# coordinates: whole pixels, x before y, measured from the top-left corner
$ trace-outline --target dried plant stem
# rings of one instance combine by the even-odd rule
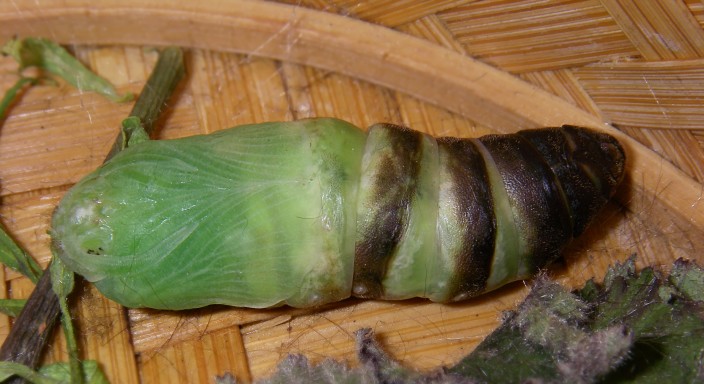
[[[42,351],[57,321],[60,309],[57,297],[53,292],[49,273],[44,273],[37,284],[32,294],[19,315],[15,320],[14,325],[0,349],[0,360],[9,361],[20,363],[35,368],[38,362]]]

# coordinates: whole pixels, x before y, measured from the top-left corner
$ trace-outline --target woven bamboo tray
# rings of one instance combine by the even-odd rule
[[[627,181],[590,230],[566,251],[564,261],[548,269],[551,276],[569,286],[577,286],[591,278],[601,279],[608,265],[637,253],[637,264],[667,267],[679,256],[704,262],[704,114],[701,105],[704,94],[704,5],[698,1],[629,2],[608,0],[538,1],[290,1],[291,5],[264,1],[71,0],[51,1],[16,0],[0,3],[0,38],[4,41],[13,36],[45,36],[67,45],[84,63],[116,84],[121,91],[139,91],[156,59],[155,46],[176,45],[188,48],[188,77],[163,122],[158,138],[181,137],[247,123],[325,116],[342,118],[363,127],[379,121],[400,123],[437,135],[466,137],[567,123],[600,128],[624,141],[630,161]],[[258,310],[215,308],[178,312],[126,310],[100,296],[90,285],[83,285],[75,307],[84,357],[100,361],[111,382],[211,382],[226,371],[245,381],[267,376],[288,353],[303,353],[315,362],[330,357],[354,363],[353,331],[370,326],[394,357],[423,371],[455,363],[498,325],[501,311],[513,308],[527,292],[528,284],[517,283],[488,295],[456,305],[440,305],[421,300],[390,302],[350,300],[314,310]],[[47,228],[52,210],[66,189],[100,164],[129,105],[118,105],[66,86],[33,88],[15,105],[0,131],[0,216],[5,227],[45,266],[49,259]],[[3,297],[28,297],[33,285],[10,270],[0,270]],[[6,89],[16,80],[16,64],[4,57],[0,61],[0,89]],[[57,336],[45,360],[65,360],[63,340]],[[7,334],[12,321],[0,316],[0,340]]]

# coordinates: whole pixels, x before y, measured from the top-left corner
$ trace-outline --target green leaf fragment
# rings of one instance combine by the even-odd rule
[[[121,151],[128,147],[131,147],[143,142],[150,140],[149,135],[145,129],[140,118],[136,116],[130,116],[122,121],[121,133],[122,137],[122,146]]]
[[[133,99],[133,95],[129,93],[120,95],[111,83],[89,70],[61,46],[50,40],[41,38],[12,39],[2,47],[2,53],[13,57],[20,65],[22,69],[34,66],[61,78],[78,89],[84,91],[93,91],[115,102],[125,102]]]
[[[14,240],[10,237],[2,226],[0,226],[0,262],[9,267],[23,274],[35,283],[38,281],[42,271],[40,266],[23,250],[18,246]]]
[[[17,317],[26,303],[27,300],[23,299],[0,299],[0,312],[1,312],[11,317]]]
[[[61,362],[47,365],[36,371],[27,366],[17,363],[4,361],[0,363],[0,381],[3,381],[15,375],[21,377],[30,382],[36,384],[65,384],[74,383],[70,374],[70,370],[67,363]],[[96,361],[89,360],[81,362],[84,374],[83,381],[87,384],[110,384]]]
[[[98,363],[92,360],[81,361],[81,366],[83,373],[83,382],[86,384],[109,384],[109,382],[102,371]],[[63,383],[76,383],[72,381],[69,364],[62,362],[43,366],[39,371],[43,375]]]
[[[39,372],[35,371],[29,367],[18,363],[2,361],[0,364],[0,381],[3,381],[15,375],[21,377],[30,382],[36,384],[47,384],[68,383],[68,381],[64,381],[43,375]]]

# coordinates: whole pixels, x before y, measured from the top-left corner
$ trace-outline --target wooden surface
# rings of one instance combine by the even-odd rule
[[[13,35],[43,35],[68,44],[82,61],[126,91],[139,91],[156,58],[152,45],[174,44],[193,48],[188,51],[188,76],[159,132],[159,138],[181,137],[247,123],[331,115],[364,127],[376,122],[397,122],[437,135],[469,137],[541,125],[582,124],[613,132],[626,143],[629,156],[629,178],[593,228],[565,252],[565,260],[549,269],[550,275],[573,287],[593,277],[601,279],[607,266],[636,252],[639,265],[669,266],[679,256],[704,262],[704,216],[703,199],[704,158],[701,104],[704,75],[700,46],[704,6],[695,1],[670,1],[655,10],[608,1],[535,2],[461,1],[422,2],[400,1],[356,2],[304,1],[291,5],[262,2],[202,0],[198,2],[104,1],[98,6],[79,0],[41,2],[18,0],[0,4],[0,37],[3,41]],[[315,310],[252,310],[217,308],[180,312],[124,310],[84,284],[76,305],[85,358],[99,359],[112,382],[212,382],[215,375],[230,371],[240,379],[264,378],[287,353],[303,353],[316,362],[328,356],[354,363],[353,331],[371,326],[391,353],[404,363],[425,370],[455,363],[498,324],[501,311],[512,308],[527,293],[527,284],[518,283],[480,298],[450,307],[415,299],[398,303],[350,300]],[[120,122],[132,106],[114,104],[99,97],[62,86],[33,88],[16,104],[0,130],[0,216],[5,227],[44,265],[49,259],[47,228],[51,213],[64,191],[101,162]],[[0,295],[20,298],[29,295],[32,284],[6,269]],[[0,61],[0,89],[6,89],[16,80],[15,63],[4,57]],[[47,360],[65,359],[62,340],[58,337]],[[11,321],[1,317],[0,334],[6,333]]]

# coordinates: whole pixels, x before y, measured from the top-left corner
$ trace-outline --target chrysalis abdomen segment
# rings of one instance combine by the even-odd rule
[[[389,124],[376,124],[369,129],[362,162],[362,174],[358,196],[357,225],[353,293],[356,297],[398,299],[420,296],[425,292],[428,280],[435,279],[438,249],[436,235],[439,171],[437,143],[433,137],[405,128]]]
[[[387,124],[371,126],[365,149],[362,180],[359,195],[358,224],[353,295],[366,298],[397,299],[419,296],[442,302],[461,300],[499,287],[509,282],[528,277],[557,257],[567,242],[580,233],[610,196],[623,175],[625,155],[617,141],[610,136],[582,128],[568,126],[525,131],[509,135],[490,135],[475,139],[440,138],[435,141],[428,135]],[[414,219],[421,216],[426,224],[420,231]],[[437,215],[426,214],[436,209]]]
[[[497,232],[497,221],[501,223],[501,215],[495,210],[502,205],[496,206],[491,177],[483,153],[475,140],[450,138],[438,139],[440,151],[440,199],[438,203],[440,219],[438,223],[437,234],[442,264],[436,267],[445,271],[445,281],[433,282],[429,290],[429,299],[436,301],[444,301],[459,300],[479,294],[485,290],[491,269]]]

